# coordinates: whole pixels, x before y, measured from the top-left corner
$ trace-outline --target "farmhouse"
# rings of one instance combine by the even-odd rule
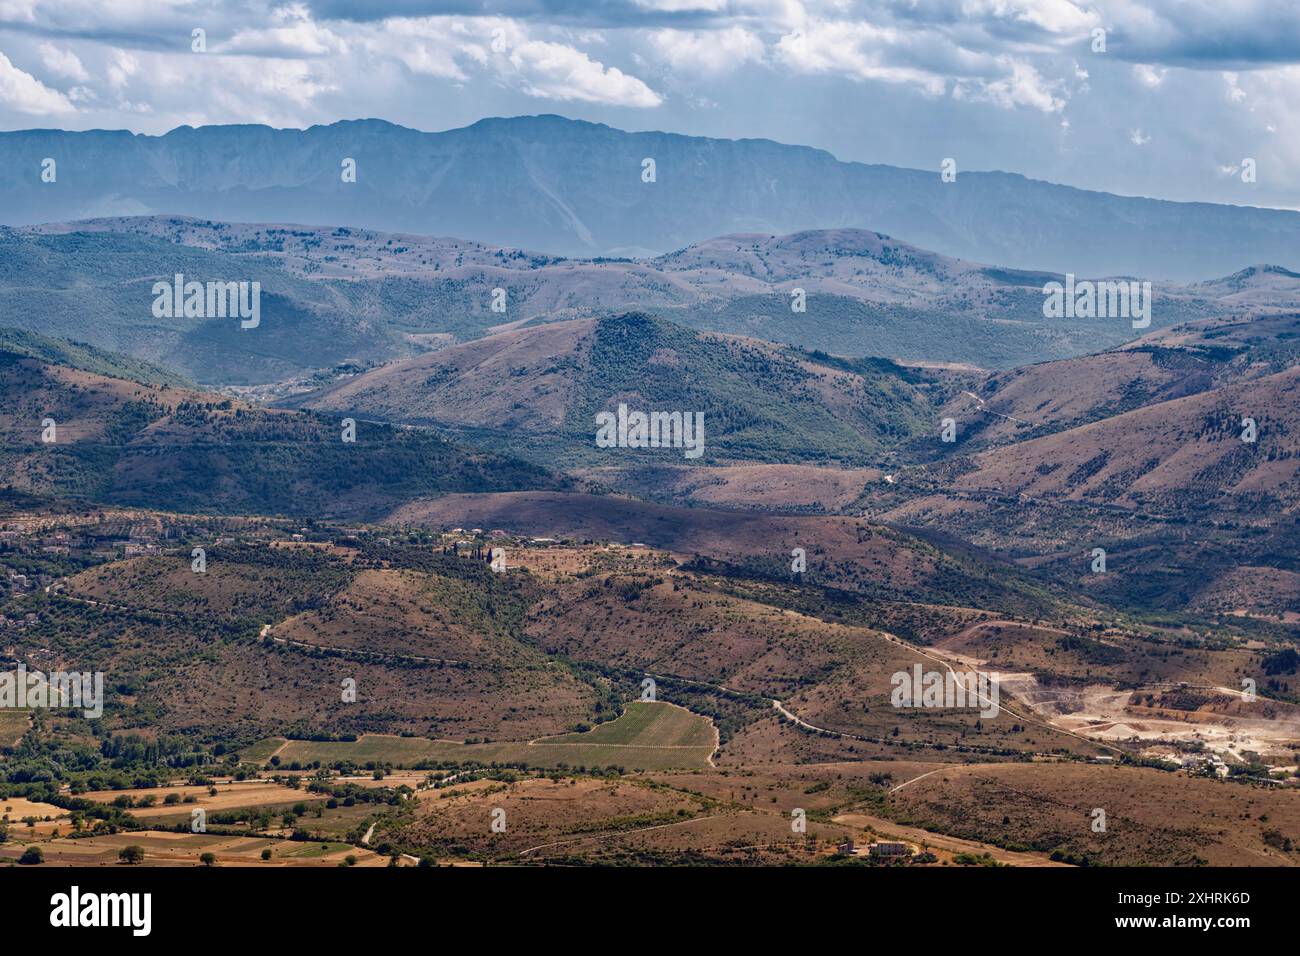
[[[869,855],[873,857],[895,857],[910,856],[912,852],[908,844],[900,842],[880,841],[868,845]]]

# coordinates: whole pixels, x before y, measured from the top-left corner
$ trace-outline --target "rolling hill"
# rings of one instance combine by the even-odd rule
[[[444,530],[459,526],[494,528],[525,536],[536,535],[655,547],[692,559],[702,559],[705,570],[751,576],[770,583],[790,582],[792,549],[804,548],[808,570],[801,580],[839,592],[890,600],[907,600],[909,595],[944,604],[1013,607],[1028,614],[1043,613],[1062,600],[1010,563],[956,542],[934,542],[908,531],[840,515],[796,515],[744,513],[652,503],[616,496],[542,491],[495,494],[451,494],[401,505],[386,518],[393,523]],[[852,613],[853,599],[831,597],[834,616]]]
[[[63,366],[112,378],[118,378],[153,386],[194,387],[192,383],[168,369],[82,343],[58,339],[17,328],[0,328],[0,352],[35,359],[42,362]]]
[[[957,441],[949,445],[914,440],[905,452],[921,460],[970,455],[992,448],[1030,441],[1166,402],[1264,378],[1300,365],[1300,312],[1286,311],[1237,315],[1186,323],[1159,330],[1118,347],[1088,355],[989,373],[956,370],[934,377],[943,394],[936,396],[941,415],[957,422]]]
[[[900,470],[893,485],[874,484],[857,502],[873,519],[936,528],[1006,554],[1112,605],[1158,614],[1211,613],[1293,622],[1300,608],[1300,589],[1296,585],[1296,390],[1300,375],[1300,318],[1293,311],[1199,321],[1159,331],[1105,353],[985,375],[951,377],[941,413],[958,421],[958,440],[951,445],[920,437],[898,453],[912,457],[918,467]],[[1111,573],[1092,573],[1091,549],[1105,548]],[[1249,442],[1243,419],[1254,419],[1255,441]]]
[[[971,470],[953,477],[956,489],[996,488],[1000,493],[1056,497],[1132,507],[1171,508],[1221,507],[1234,499],[1252,499],[1252,505],[1272,511],[1285,510],[1295,500],[1300,430],[1300,366],[1265,377],[1151,405],[1051,435],[980,454]],[[1242,440],[1242,418],[1255,419],[1259,436],[1253,444]]]
[[[469,451],[427,433],[367,423],[357,424],[354,442],[344,442],[340,420],[303,412],[269,411],[212,393],[139,383],[40,361],[22,352],[0,352],[0,484],[19,491],[104,503],[132,504],[209,513],[235,512],[308,516],[378,514],[414,496],[438,492],[564,486],[541,468],[501,455]]]
[[[706,432],[702,462],[749,461],[868,461],[897,442],[929,426],[930,410],[923,379],[885,360],[847,361],[745,339],[705,334],[633,312],[618,317],[561,322],[502,333],[373,370],[293,402],[312,409],[335,412],[346,411],[382,420],[435,425],[461,432],[475,442],[548,461],[559,455],[571,464],[622,464],[630,460],[682,461],[682,449],[596,448],[596,415],[625,403],[630,409],[703,413]]]
[[[470,241],[342,227],[228,223],[177,217],[121,217],[0,231],[0,310],[14,327],[89,341],[92,345],[179,370],[197,382],[231,386],[261,386],[335,370],[376,365],[528,324],[642,311],[701,330],[753,337],[836,354],[1001,368],[1076,356],[1124,344],[1142,334],[1121,318],[1044,318],[1043,285],[1063,277],[953,259],[862,229],[810,230],[787,235],[743,234],[717,237],[653,259],[568,259]],[[1190,286],[1156,282],[1152,287],[1152,329],[1199,319],[1271,312],[1300,306],[1300,292],[1279,267],[1256,267],[1263,280],[1218,280]],[[160,318],[152,315],[153,284],[179,273],[189,281],[258,281],[261,289],[261,322],[255,329],[214,318]],[[92,312],[99,320],[88,327],[79,317]]]
[[[1093,355],[996,373],[955,392],[943,411],[961,420],[961,438],[951,453],[967,455],[995,446],[976,457],[976,469],[957,482],[956,488],[995,487],[1010,493],[1041,494],[1112,503],[1131,502],[1158,489],[1201,500],[1212,491],[1278,491],[1285,465],[1294,454],[1290,417],[1295,406],[1291,383],[1300,364],[1300,313],[1286,312],[1194,322],[1154,332],[1122,347]],[[1043,458],[1034,480],[1012,478],[1013,463],[1020,455]],[[1103,452],[1117,463],[1153,462],[1125,480],[1096,456]],[[1242,417],[1255,418],[1261,437],[1255,444],[1240,441]],[[1094,464],[1085,477],[1069,449],[1091,449],[1085,457]],[[1215,465],[1240,458],[1240,475],[1219,474]],[[1275,473],[1272,480],[1245,477],[1258,468]],[[1220,432],[1234,438],[1239,448],[1210,439]],[[1239,455],[1257,449],[1261,456]]]
[[[305,369],[331,366],[345,360],[376,361],[421,351],[388,328],[359,319],[331,286],[290,275],[276,262],[256,256],[239,257],[144,236],[106,232],[38,234],[0,229],[0,310],[6,324],[29,331],[76,340],[178,371],[195,382],[230,384],[255,383],[292,376]],[[256,328],[241,328],[239,319],[163,317],[153,315],[155,282],[172,282],[178,272],[189,281],[260,282],[260,322]]]

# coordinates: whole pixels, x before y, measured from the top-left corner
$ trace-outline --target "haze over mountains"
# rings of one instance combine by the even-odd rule
[[[1131,341],[1142,333],[1122,318],[1045,318],[1042,285],[1061,276],[953,259],[868,230],[811,230],[784,236],[749,234],[716,237],[650,260],[566,259],[472,241],[338,227],[236,224],[175,217],[126,217],[0,230],[0,315],[4,324],[78,340],[176,369],[195,381],[219,385],[264,385],[347,363],[365,366],[401,358],[526,324],[643,311],[696,329],[757,338],[848,356],[878,356],[905,362],[958,363],[993,369],[1071,357]],[[1209,316],[1283,311],[1300,300],[1300,276],[1279,266],[1261,265],[1210,282],[1153,284],[1152,329]],[[262,325],[252,333],[224,319],[158,318],[151,313],[153,283],[172,280],[177,272],[191,280],[260,281]],[[495,289],[505,291],[504,313],[491,308]],[[793,308],[797,290],[806,293],[804,312]]]
[[[783,234],[806,229],[857,228],[876,230],[949,256],[1019,268],[1188,280],[1224,275],[1261,261],[1300,269],[1300,212],[1123,197],[1035,181],[1011,173],[962,171],[953,183],[943,183],[937,170],[946,153],[937,143],[934,171],[840,162],[824,151],[761,140],[722,140],[654,132],[634,133],[548,115],[483,120],[463,129],[430,134],[375,120],[346,121],[304,130],[278,130],[256,125],[179,128],[159,138],[116,131],[27,130],[0,134],[0,165],[14,173],[0,189],[4,223],[15,225],[119,215],[178,214],[214,219],[335,224],[458,237],[570,256],[656,255],[727,233]],[[41,181],[42,160],[57,160],[57,182]],[[356,183],[342,182],[341,162],[356,159]],[[655,160],[655,182],[642,182],[642,161]]]

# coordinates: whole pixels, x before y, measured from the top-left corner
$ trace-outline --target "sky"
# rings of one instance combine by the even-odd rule
[[[758,137],[828,149],[840,159],[937,170],[950,157],[959,171],[997,169],[1086,188],[1161,198],[1300,208],[1300,0],[706,0],[300,0],[296,2],[155,0],[0,0],[0,128],[124,129],[157,135],[182,124],[262,123],[289,128],[373,116],[421,130],[448,130],[486,117],[555,113],[619,127],[731,138]],[[1245,160],[1253,160],[1254,182],[1242,180]]]

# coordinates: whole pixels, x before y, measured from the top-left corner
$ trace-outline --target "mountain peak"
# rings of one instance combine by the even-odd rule
[[[1237,273],[1235,277],[1246,277],[1271,274],[1280,275],[1289,278],[1300,279],[1300,273],[1294,272],[1280,265],[1263,263],[1264,264],[1253,265]]]
[[[1290,280],[1300,280],[1300,274],[1283,266],[1269,263],[1258,263],[1246,267],[1231,274],[1196,284],[1202,288],[1223,288],[1240,289],[1249,286],[1267,285]]]

